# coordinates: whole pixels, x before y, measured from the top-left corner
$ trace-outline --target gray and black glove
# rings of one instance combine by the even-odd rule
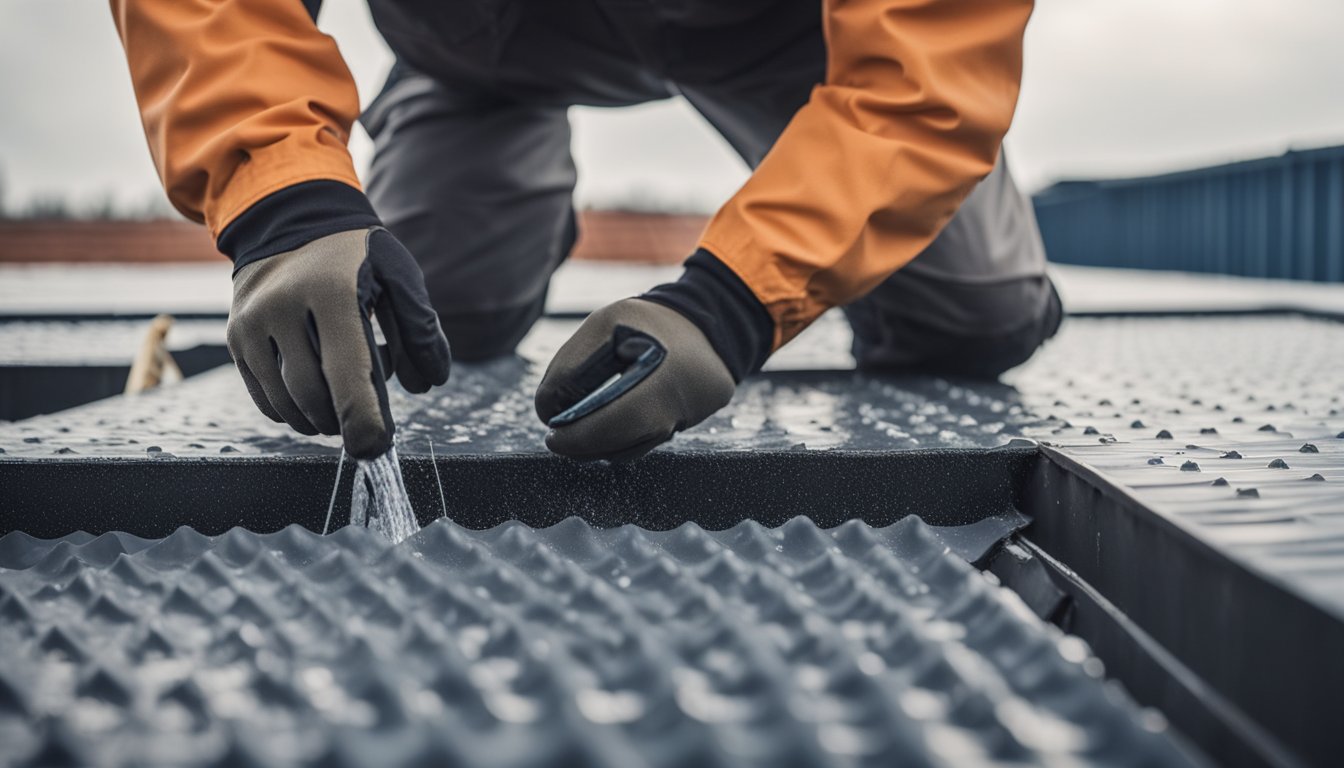
[[[775,322],[747,285],[717,257],[702,248],[686,261],[684,274],[674,283],[657,286],[641,297],[617,302],[591,315],[557,353],[536,392],[535,405],[539,417],[551,427],[545,443],[552,451],[575,459],[625,461],[639,458],[680,431],[698,424],[730,401],[737,383],[759,367],[771,353]]]
[[[672,437],[674,433],[696,425],[729,402],[736,386],[732,375],[699,328],[679,312],[644,299],[626,299],[591,314],[554,357],[535,395],[537,415],[551,426],[545,445],[555,453],[581,460],[605,459],[620,461],[636,459]],[[618,396],[602,399],[603,385],[618,374],[636,379],[622,391],[620,382],[609,385],[605,391],[621,391]]]
[[[323,235],[289,251],[254,257],[235,269],[232,307],[227,330],[228,348],[254,401],[265,415],[304,434],[341,434],[347,452],[358,459],[379,456],[391,446],[394,431],[384,380],[395,371],[404,389],[417,394],[449,379],[450,349],[429,301],[420,267],[399,241],[379,225]],[[369,317],[375,313],[388,346],[376,347]]]

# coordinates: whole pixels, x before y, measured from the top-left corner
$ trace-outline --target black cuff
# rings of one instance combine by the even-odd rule
[[[765,308],[734,272],[708,251],[699,248],[685,263],[685,271],[677,282],[657,286],[640,297],[676,310],[694,323],[706,336],[737,382],[758,370],[768,357],[773,346],[774,322]]]
[[[234,272],[255,261],[298,248],[319,238],[340,232],[382,226],[380,221],[363,193],[344,183],[327,180],[319,180],[296,184],[271,194],[254,204],[227,226],[216,241],[217,248],[234,262]]]

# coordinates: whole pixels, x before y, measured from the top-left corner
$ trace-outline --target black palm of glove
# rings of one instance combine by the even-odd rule
[[[427,295],[421,271],[409,252],[386,230],[376,226],[324,236],[294,250],[254,261],[237,270],[227,334],[228,348],[255,403],[265,415],[304,434],[341,434],[347,452],[358,458],[373,458],[387,451],[394,432],[384,380],[395,370],[403,387],[416,394],[447,381],[450,368],[450,349]],[[374,311],[389,346],[376,348],[369,317]]]
[[[606,459],[620,462],[638,458],[672,437],[674,433],[696,425],[729,402],[735,389],[733,376],[700,329],[676,310],[647,300],[627,299],[608,306],[590,316],[556,354],[535,395],[536,412],[552,426],[545,445],[556,453],[580,460]],[[586,398],[614,376],[655,357],[663,358],[650,373],[618,396],[574,420],[554,419]]]

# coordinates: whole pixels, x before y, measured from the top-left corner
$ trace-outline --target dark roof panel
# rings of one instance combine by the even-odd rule
[[[159,541],[114,534],[38,540],[16,532],[0,540],[0,729],[4,758],[99,765],[331,764],[520,766],[565,765],[950,765],[1044,762],[1064,758],[1100,765],[1175,765],[1187,762],[1159,725],[1100,679],[1100,666],[1082,643],[1043,625],[1017,598],[952,554],[935,532],[914,517],[881,529],[855,521],[827,531],[800,517],[772,531],[750,522],[714,533],[689,523],[669,532],[593,528],[576,518],[542,530],[515,523],[475,532],[440,520],[397,547],[353,526],[324,538],[296,526],[265,536],[238,529],[210,539],[185,528]]]

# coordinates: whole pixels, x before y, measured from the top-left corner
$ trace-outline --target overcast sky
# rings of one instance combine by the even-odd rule
[[[1028,33],[1025,80],[1017,117],[1008,141],[1013,168],[1024,186],[1032,190],[1065,176],[1143,174],[1282,152],[1286,149],[1344,143],[1344,1],[1335,0],[1040,0]],[[0,189],[10,210],[22,207],[35,196],[62,196],[86,206],[111,193],[124,208],[140,208],[161,194],[146,150],[123,56],[105,0],[0,0]],[[581,174],[580,203],[606,206],[636,196],[709,210],[736,188],[746,171],[722,141],[686,105],[671,101],[621,110],[574,110],[575,152]],[[391,61],[360,0],[326,0],[321,25],[338,40],[366,103],[374,95]],[[351,144],[361,171],[368,161],[369,141],[361,133]]]

